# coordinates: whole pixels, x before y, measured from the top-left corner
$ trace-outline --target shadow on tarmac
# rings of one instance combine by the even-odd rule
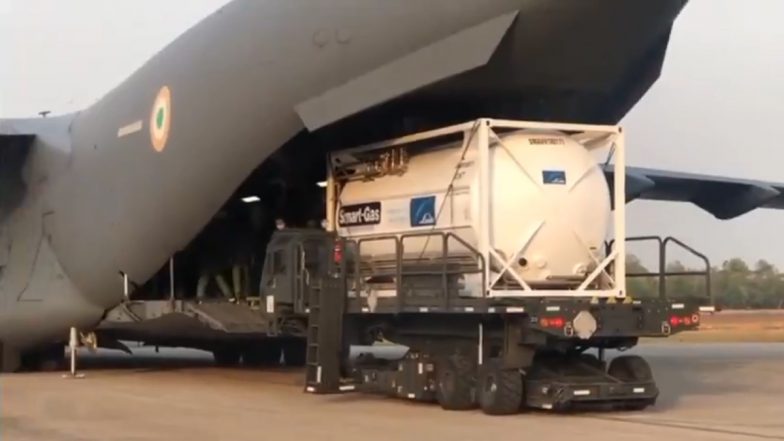
[[[742,369],[748,364],[757,360],[784,359],[784,344],[750,344],[746,343],[716,344],[667,343],[641,346],[629,352],[644,356],[651,364],[660,392],[657,404],[645,412],[664,412],[678,406],[683,399],[692,396],[722,396],[743,391],[749,386],[743,382],[744,376]],[[78,370],[87,372],[101,370],[124,370],[135,373],[201,369],[212,369],[237,372],[258,371],[299,375],[303,368],[290,368],[282,366],[258,367],[239,366],[235,368],[216,367],[210,353],[198,350],[162,348],[157,353],[155,348],[130,346],[135,355],[129,355],[118,351],[100,350],[94,353],[80,349],[78,360]],[[607,352],[608,360],[621,354],[617,352]],[[397,354],[399,350],[385,348],[384,353]],[[348,396],[342,396],[341,400],[358,398],[352,394]]]

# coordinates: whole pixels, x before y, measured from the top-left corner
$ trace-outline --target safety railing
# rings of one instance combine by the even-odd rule
[[[657,236],[639,236],[635,237],[627,237],[626,242],[655,242],[657,246],[658,256],[658,272],[629,272],[627,269],[626,278],[656,278],[658,281],[658,295],[660,299],[665,300],[671,299],[667,291],[667,277],[703,277],[705,281],[705,297],[712,306],[713,302],[713,296],[711,284],[711,265],[707,256],[676,238],[671,236],[664,238]],[[685,251],[703,262],[705,270],[667,270],[667,250],[669,244],[675,244]],[[610,241],[606,245],[607,250],[611,249],[614,241]]]
[[[453,233],[435,232],[423,232],[399,235],[387,235],[346,241],[345,250],[351,249],[352,270],[347,272],[350,288],[358,295],[367,291],[368,285],[375,281],[391,278],[397,309],[402,310],[407,304],[407,292],[403,288],[408,277],[436,276],[441,279],[437,299],[442,307],[449,308],[452,300],[450,293],[450,276],[481,274],[481,287],[486,287],[485,270],[486,263],[480,252],[465,240]],[[441,251],[437,256],[432,254],[422,255],[418,258],[405,258],[405,241],[413,239],[428,239],[433,238],[441,242]],[[393,259],[379,259],[379,260],[363,258],[362,246],[390,240],[394,244]],[[450,241],[455,241],[465,250],[458,255],[450,250]],[[469,265],[461,264],[460,258],[471,258]]]

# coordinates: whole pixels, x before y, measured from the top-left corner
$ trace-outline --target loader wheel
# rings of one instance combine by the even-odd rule
[[[499,360],[492,360],[483,365],[480,371],[479,390],[479,403],[484,413],[491,415],[509,415],[519,412],[522,405],[523,395],[523,378],[519,370],[515,369],[503,369]]]
[[[304,340],[301,341],[298,340],[294,341],[286,342],[283,347],[283,356],[285,365],[295,367],[304,366],[306,362],[306,348],[307,342]]]
[[[216,365],[223,367],[231,367],[239,365],[241,354],[239,350],[233,349],[229,349],[223,348],[219,349],[213,350],[213,355]]]
[[[622,406],[621,406],[620,410],[627,411],[641,411],[650,406],[655,405],[655,400],[642,400],[637,402],[631,403],[626,403]]]
[[[455,355],[443,359],[438,365],[437,370],[437,383],[436,398],[441,407],[446,410],[469,410],[476,407],[476,374],[474,366],[466,356]]]
[[[609,375],[625,382],[644,382],[653,381],[653,377],[651,369],[647,362],[642,357],[631,355],[626,356],[621,356],[613,359],[610,363],[608,371]]]
[[[606,371],[607,367],[606,362],[598,360],[598,357],[592,354],[588,354],[582,353],[584,354],[580,354],[579,359],[581,362],[601,371]]]

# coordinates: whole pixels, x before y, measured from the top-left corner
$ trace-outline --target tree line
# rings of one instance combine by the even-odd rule
[[[728,309],[784,309],[784,275],[772,264],[764,260],[759,260],[751,268],[743,259],[734,258],[710,269],[710,285],[714,300],[717,306]],[[705,276],[671,276],[666,279],[666,293],[669,298],[696,298],[705,296],[707,283]],[[655,297],[659,295],[659,279],[655,277],[630,277],[627,281],[627,289],[632,297]],[[631,255],[627,257],[627,273],[653,273],[644,266],[638,257]],[[704,271],[704,269],[688,268],[679,261],[667,263],[666,272]]]

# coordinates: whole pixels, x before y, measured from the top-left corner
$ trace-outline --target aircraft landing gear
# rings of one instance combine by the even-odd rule
[[[241,353],[238,349],[234,348],[220,348],[212,351],[215,362],[217,366],[224,367],[231,367],[239,365],[241,357]]]
[[[306,361],[306,340],[292,340],[284,343],[282,348],[285,366],[296,367],[300,367],[305,365]]]
[[[272,340],[273,341],[263,341],[247,347],[242,352],[242,360],[245,365],[253,367],[266,366],[277,366],[280,362],[282,349],[280,342]]]
[[[32,372],[51,372],[65,369],[66,364],[65,351],[64,345],[54,345],[41,349],[22,354],[20,362],[20,366],[22,370]]]

